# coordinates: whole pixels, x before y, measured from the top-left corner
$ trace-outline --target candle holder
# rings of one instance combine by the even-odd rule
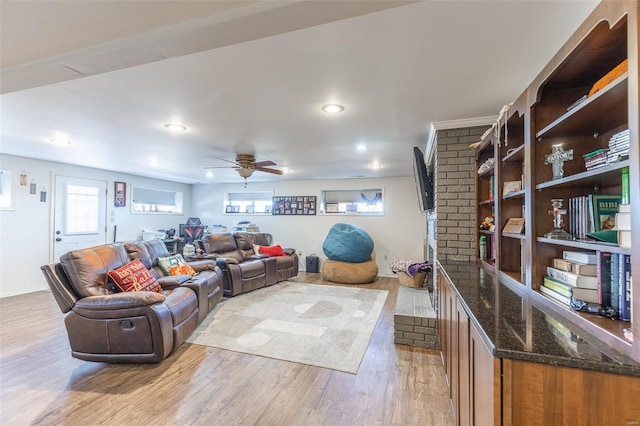
[[[548,213],[554,217],[553,224],[553,229],[549,232],[545,234],[546,238],[554,239],[567,240],[573,240],[573,237],[569,233],[562,229],[562,222],[563,224],[562,216],[568,212],[564,209],[562,209],[563,199],[551,199],[552,209]]]

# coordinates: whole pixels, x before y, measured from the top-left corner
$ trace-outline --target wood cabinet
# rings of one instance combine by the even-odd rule
[[[495,281],[491,284],[497,292],[511,293],[508,298],[483,299],[490,285],[485,282],[486,290],[469,292],[469,283],[465,283],[467,290],[461,294],[459,283],[452,282],[439,263],[438,272],[439,295],[445,301],[438,313],[442,356],[445,363],[452,410],[458,426],[477,425],[573,425],[577,424],[612,425],[638,424],[640,420],[640,406],[637,402],[640,394],[640,376],[628,376],[583,368],[576,368],[553,364],[554,349],[552,344],[542,338],[531,343],[526,336],[513,335],[515,330],[529,328],[517,322],[533,323],[531,308],[526,301]],[[522,309],[513,309],[509,312],[497,310],[487,330],[481,327],[478,318],[486,314],[481,312],[483,301],[494,307],[498,299],[522,305]],[[577,343],[588,361],[600,360],[605,356],[584,343]],[[522,357],[540,357],[540,362],[525,361]],[[538,329],[537,334],[544,335],[545,329]],[[472,297],[464,300],[460,294]],[[469,309],[470,302],[475,308]],[[535,346],[543,347],[536,351]]]
[[[446,303],[439,310],[438,322],[442,325],[440,337],[442,358],[445,366],[451,404],[458,425],[462,426],[475,425],[487,425],[494,424],[494,407],[500,407],[500,393],[499,388],[495,389],[495,383],[500,384],[499,369],[494,368],[494,363],[498,361],[491,353],[482,339],[481,334],[477,328],[471,321],[462,303],[457,297],[446,277],[438,273],[439,294]]]
[[[545,236],[553,227],[552,199],[562,199],[564,210],[568,207],[569,199],[590,194],[620,194],[622,186],[621,169],[629,168],[632,240],[635,246],[640,238],[640,178],[638,49],[639,45],[639,26],[638,1],[603,1],[598,6],[518,99],[501,110],[500,118],[485,135],[476,150],[476,162],[479,169],[489,157],[495,158],[493,169],[477,174],[477,203],[478,239],[487,235],[494,258],[477,260],[483,267],[513,286],[515,290],[530,296],[535,303],[543,304],[622,353],[640,362],[640,296],[632,300],[632,322],[605,319],[592,314],[577,312],[541,293],[540,288],[548,266],[565,251],[602,251],[631,256],[631,272],[640,275],[640,250],[637,246],[632,249],[584,240],[566,240],[552,239]],[[587,171],[582,155],[608,147],[611,136],[625,129],[630,131],[630,157]],[[573,160],[563,162],[564,177],[554,177],[547,157],[558,144],[566,151],[573,150]],[[588,94],[600,79],[627,59],[629,70],[611,79],[594,93]],[[504,233],[503,229],[508,219],[522,216],[525,220],[525,231],[520,234]],[[480,229],[484,216],[495,213],[495,229],[492,234]],[[522,181],[521,190],[504,194],[504,184]],[[633,281],[631,294],[640,295],[640,278]],[[624,328],[631,329],[636,338],[633,343],[624,337]],[[489,197],[490,181],[496,186]],[[567,229],[568,219],[565,215],[563,228]]]

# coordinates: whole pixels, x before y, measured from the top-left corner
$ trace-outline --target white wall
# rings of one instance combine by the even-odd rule
[[[15,210],[0,212],[0,297],[48,289],[39,266],[52,262],[53,233],[52,228],[52,183],[55,175],[59,175],[107,181],[107,242],[113,242],[113,226],[117,224],[117,241],[140,239],[142,229],[161,229],[176,228],[190,216],[199,216],[206,225],[221,224],[231,227],[238,220],[251,220],[263,231],[272,233],[276,244],[295,248],[302,253],[302,265],[306,255],[316,254],[323,260],[322,244],[330,227],[337,222],[348,222],[360,227],[370,234],[375,244],[375,256],[381,275],[390,274],[388,263],[394,259],[422,260],[425,232],[425,218],[418,210],[413,177],[377,179],[362,179],[295,181],[260,183],[249,182],[247,191],[273,191],[274,195],[315,195],[319,199],[321,190],[353,189],[384,187],[385,216],[353,216],[341,215],[287,216],[224,214],[223,200],[225,192],[240,192],[244,190],[244,183],[228,184],[189,185],[95,169],[0,154],[0,169],[12,171],[16,180],[23,169],[27,174],[29,183],[34,178],[37,184],[37,195],[29,195],[29,186],[13,186],[16,193]],[[130,214],[130,198],[132,186],[168,190],[182,191],[184,195],[184,215],[146,215]],[[127,206],[122,208],[113,207],[114,180],[127,182]],[[39,192],[44,185],[47,192],[47,202],[40,202]]]
[[[417,262],[422,261],[424,240],[426,236],[425,216],[418,210],[414,177],[398,177],[396,178],[291,181],[258,183],[250,180],[245,190],[244,183],[193,185],[193,210],[206,225],[223,224],[230,230],[234,223],[241,220],[249,220],[259,226],[260,230],[274,235],[274,244],[294,248],[303,254],[301,261],[304,267],[304,257],[310,254],[317,254],[322,262],[327,257],[323,255],[322,245],[330,227],[337,222],[347,222],[364,229],[374,239],[374,255],[378,264],[380,276],[392,274],[387,265],[394,259],[410,259]],[[319,214],[315,216],[277,216],[253,214],[224,214],[224,195],[228,192],[240,192],[273,191],[274,196],[317,196],[319,201],[322,190],[364,189],[384,187],[385,216],[331,215]]]
[[[15,211],[0,211],[0,297],[47,289],[46,282],[40,270],[40,266],[52,262],[52,244],[53,239],[52,222],[52,183],[55,175],[59,175],[107,181],[107,242],[112,242],[114,225],[117,225],[117,237],[119,241],[132,240],[140,238],[142,229],[159,229],[176,228],[190,216],[191,196],[191,185],[146,178],[101,170],[0,154],[0,169],[12,171],[16,181],[23,170],[27,173],[29,183],[34,178],[38,186],[36,195],[29,194],[29,186],[13,186],[16,192]],[[150,215],[130,214],[130,198],[132,186],[156,189],[183,191],[184,215]],[[127,182],[127,206],[119,208],[113,207],[114,180]],[[47,192],[46,202],[40,202],[40,190],[44,186]]]

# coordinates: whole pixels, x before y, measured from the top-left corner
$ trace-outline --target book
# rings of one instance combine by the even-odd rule
[[[585,251],[563,251],[563,259],[575,262],[586,264],[597,264],[597,255],[595,251],[583,252]]]
[[[593,276],[584,276],[576,274],[572,272],[562,270],[551,267],[547,267],[547,275],[552,278],[556,280],[575,287],[579,287],[593,289],[598,289],[598,281],[597,277]]]
[[[617,238],[618,244],[620,247],[627,248],[631,248],[631,232],[630,230],[628,231],[624,230],[622,231],[618,231]]]
[[[503,229],[503,233],[520,234],[523,232],[524,228],[524,218],[509,218]]]
[[[617,230],[625,230],[630,231],[631,229],[631,213],[629,212],[617,212],[615,218],[615,226]]]
[[[572,290],[572,298],[586,302],[593,303],[599,303],[599,295],[597,289],[574,287]]]
[[[553,261],[553,267],[565,271],[572,272],[579,275],[597,277],[596,265],[590,264],[585,264],[574,262],[564,259],[559,258],[555,258]]]
[[[611,288],[610,293],[607,299],[603,299],[602,304],[609,306],[615,310],[619,315],[619,253],[612,253],[611,262],[611,272],[610,276]],[[608,305],[604,302],[609,302]]]
[[[548,276],[543,277],[543,285],[549,289],[553,290],[557,293],[569,298],[572,296],[572,286],[568,284],[559,281]]]
[[[540,288],[541,293],[542,293],[555,300],[563,304],[563,305],[570,306],[570,298],[562,295],[550,289],[543,285]]]
[[[612,254],[608,252],[598,251],[597,254],[597,286],[599,303],[604,306],[611,306],[611,266]]]
[[[632,285],[631,276],[631,255],[621,254],[619,256],[619,311],[620,313],[619,318],[624,321],[631,321],[631,283]]]
[[[593,212],[593,232],[605,230],[612,230],[615,226],[615,216],[618,211],[618,206],[621,202],[621,195],[590,194],[589,196]]]

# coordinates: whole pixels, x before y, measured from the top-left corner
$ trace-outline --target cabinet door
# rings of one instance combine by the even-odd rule
[[[499,360],[494,357],[485,344],[475,326],[470,325],[469,330],[469,351],[471,400],[470,402],[471,424],[476,425],[488,425],[499,424],[499,415],[494,417],[494,411],[499,414],[500,406],[500,395]],[[496,372],[498,372],[498,376],[496,379]]]
[[[457,410],[458,426],[467,426],[471,425],[471,408],[470,363],[469,326],[469,318],[460,303],[458,303],[456,312],[458,359],[458,381]]]
[[[444,368],[447,384],[451,387],[449,371],[448,370],[448,358],[449,354],[448,347],[448,309],[447,294],[449,291],[449,287],[444,277],[439,272],[437,276],[438,278],[438,323],[439,345],[440,343],[441,356]]]

